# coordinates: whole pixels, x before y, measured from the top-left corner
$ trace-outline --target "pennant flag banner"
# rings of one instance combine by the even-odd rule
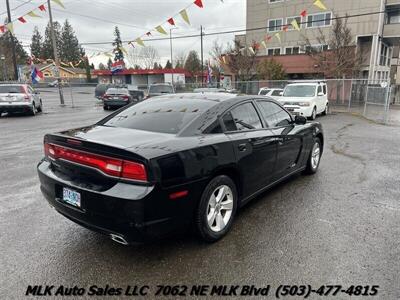
[[[145,45],[142,39],[140,38],[138,38],[134,41],[141,46],[143,46],[144,48]]]
[[[203,8],[203,5],[202,0],[195,0],[194,3],[196,5],[201,8]]]
[[[26,23],[26,21],[24,17],[19,17],[18,20],[22,23]]]
[[[284,25],[282,30],[285,32],[287,32],[289,28],[289,26],[288,25]]]
[[[314,3],[314,5],[321,9],[322,10],[327,10],[327,7],[323,4],[321,0],[316,0]]]
[[[51,0],[63,8],[65,8],[65,7],[61,1],[62,0]]]
[[[15,34],[14,33],[13,23],[9,23],[5,25],[8,30],[11,34]]]
[[[180,11],[180,14],[183,20],[189,25],[191,25],[190,22],[186,9],[184,9]]]
[[[168,23],[172,25],[173,26],[175,26],[175,23],[173,18],[169,18],[171,19],[168,19]]]
[[[304,10],[300,13],[300,16],[304,18],[305,17],[307,16],[307,12],[308,11]]]
[[[27,13],[28,16],[36,18],[42,18],[33,11],[31,11]]]
[[[43,4],[38,7],[40,11],[46,11],[45,5]]]
[[[265,49],[267,49],[267,45],[265,41],[262,41],[261,44]]]
[[[254,49],[252,48],[254,47],[249,47],[248,49],[254,56],[256,54]]]
[[[3,25],[0,26],[0,30],[3,34],[5,31],[5,26]]]
[[[281,44],[281,36],[280,32],[277,32],[275,35],[275,36],[279,41]]]
[[[159,26],[158,26],[155,28],[158,32],[162,34],[167,35],[167,33],[161,25]]]
[[[119,47],[119,48],[125,55],[129,55],[128,54],[127,50],[123,47]]]
[[[152,36],[151,32],[150,31],[145,34],[148,36]]]
[[[292,27],[298,31],[300,31],[300,28],[298,22],[297,23],[296,19],[292,19],[294,20],[291,22]]]

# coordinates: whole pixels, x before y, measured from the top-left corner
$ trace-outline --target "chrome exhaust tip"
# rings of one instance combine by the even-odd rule
[[[122,236],[114,234],[110,234],[110,236],[113,241],[123,245],[127,245],[129,244]]]

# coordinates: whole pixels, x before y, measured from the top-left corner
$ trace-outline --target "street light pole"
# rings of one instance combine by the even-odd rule
[[[47,0],[49,14],[50,24],[52,43],[54,55],[55,60],[56,74],[58,85],[60,99],[60,103],[62,106],[65,105],[64,101],[64,97],[62,87],[59,70],[59,66],[60,66],[58,53],[57,48],[56,36],[55,36],[53,20],[51,6],[50,0]]]
[[[203,27],[201,24],[201,31],[200,35],[201,39],[201,84],[203,87],[204,75],[204,59],[203,42]]]
[[[14,79],[17,80],[18,80],[18,73],[17,66],[16,55],[15,40],[12,32],[10,30],[9,32],[9,36],[11,44],[12,52],[12,56],[14,72]],[[11,23],[11,13],[10,9],[9,0],[6,0],[7,12],[8,19],[8,23]]]
[[[176,29],[178,28],[171,28],[170,31],[170,58],[172,69],[174,69],[173,62],[173,53],[172,36],[172,30]],[[174,85],[174,74],[172,70],[172,85]]]

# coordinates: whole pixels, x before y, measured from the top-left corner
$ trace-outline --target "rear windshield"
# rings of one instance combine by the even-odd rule
[[[311,97],[315,96],[316,87],[312,85],[293,85],[291,86],[287,86],[284,92],[284,96],[287,97]]]
[[[129,128],[155,132],[175,134],[185,127],[189,123],[216,103],[212,101],[202,100],[176,99],[159,99],[155,98],[149,100],[143,101],[124,110],[107,121],[99,124],[107,126]]]
[[[173,91],[172,86],[168,85],[154,85],[149,87],[149,93],[161,93],[159,94],[166,93],[173,93]]]
[[[109,88],[106,93],[108,94],[117,95],[124,95],[128,94],[128,90],[126,89]]]
[[[0,85],[0,93],[25,93],[23,86],[14,86]]]
[[[261,90],[260,95],[266,95],[271,91],[268,89],[264,89],[266,90]]]
[[[274,96],[280,96],[282,91],[283,90],[274,90],[271,95]]]

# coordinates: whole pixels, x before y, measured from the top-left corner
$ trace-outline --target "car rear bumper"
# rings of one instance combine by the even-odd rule
[[[109,236],[114,235],[122,237],[129,243],[140,243],[161,238],[184,228],[192,219],[192,212],[195,206],[194,197],[172,201],[168,197],[170,191],[162,189],[156,186],[150,186],[136,185],[120,182],[106,191],[95,191],[84,188],[53,171],[49,162],[43,160],[37,166],[42,192],[49,204],[65,217],[84,227]],[[62,201],[62,191],[64,186],[81,194],[81,208],[74,207]],[[197,193],[193,192],[193,197]]]
[[[32,103],[28,102],[5,102],[0,102],[0,112],[28,112],[32,110]]]
[[[123,100],[103,100],[104,104],[104,105],[112,107],[121,107],[126,105],[129,104],[129,101]]]

